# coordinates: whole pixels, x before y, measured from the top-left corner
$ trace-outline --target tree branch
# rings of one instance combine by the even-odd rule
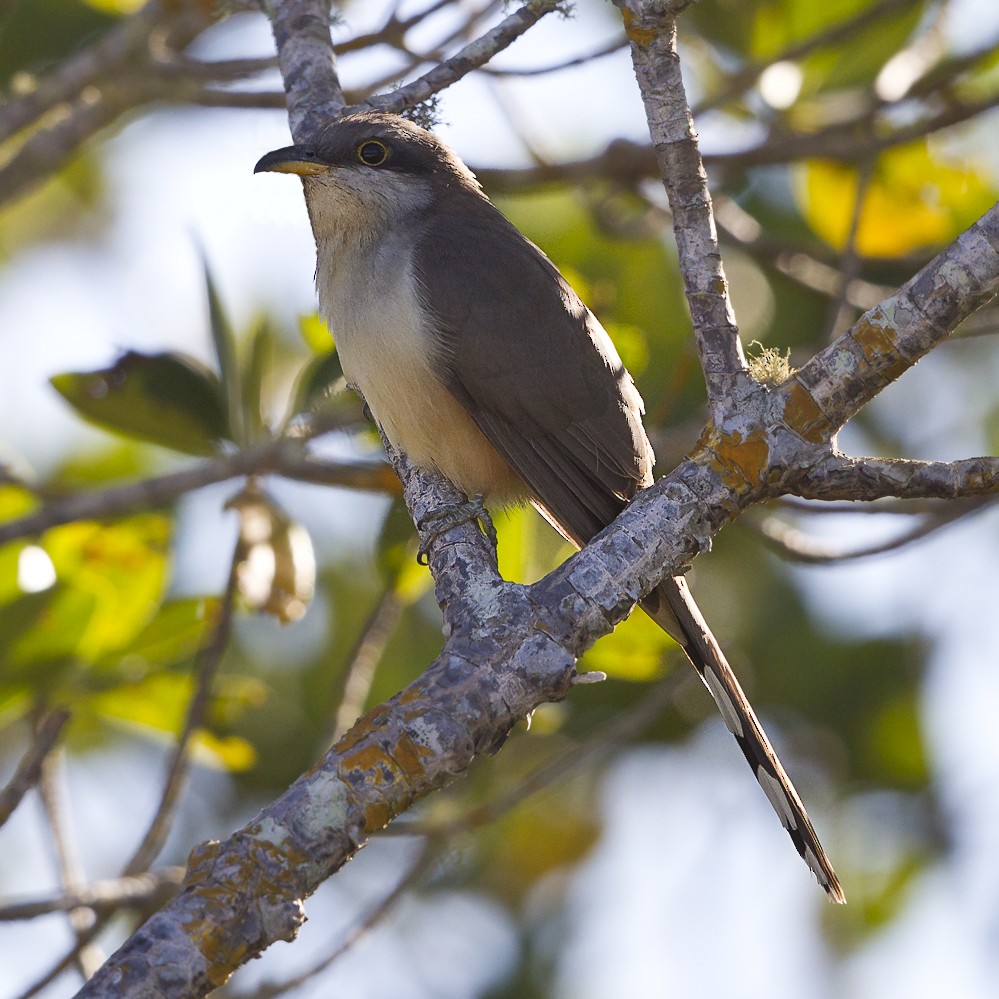
[[[336,63],[330,31],[330,0],[264,0],[263,6],[271,21],[281,73],[285,83],[290,129],[295,142],[305,142],[327,122],[342,112],[345,102],[336,71]]]
[[[398,492],[398,481],[382,461],[321,461],[306,455],[301,439],[283,438],[232,454],[217,457],[173,473],[86,493],[76,493],[51,499],[35,512],[0,525],[0,545],[21,538],[37,536],[50,528],[80,520],[112,518],[168,505],[187,493],[234,477],[275,473],[301,481],[388,492]]]
[[[721,417],[720,409],[737,401],[748,374],[721,259],[706,176],[684,88],[676,46],[675,16],[667,5],[630,0],[614,0],[622,14],[657,159],[673,215],[679,261],[708,394],[708,406],[713,418]]]
[[[998,203],[889,298],[862,316],[854,326],[804,365],[781,391],[793,412],[792,419],[810,439],[830,440],[845,422],[933,347],[948,337],[960,322],[994,297],[999,287],[999,207]]]
[[[869,501],[886,497],[952,499],[990,495],[999,491],[999,457],[979,457],[950,462],[917,461],[908,459],[855,458],[834,452],[825,458],[815,468],[803,470],[795,494],[807,499],[830,500],[858,500]]]
[[[0,826],[5,824],[28,790],[37,785],[44,760],[55,745],[62,730],[71,715],[65,708],[58,708],[47,712],[34,724],[31,741],[27,751],[21,759],[11,779],[0,792]]]
[[[530,0],[483,35],[466,46],[454,56],[441,63],[418,79],[392,93],[368,99],[363,106],[370,109],[398,113],[414,106],[445,89],[485,63],[510,45],[543,17],[559,9],[564,0]]]

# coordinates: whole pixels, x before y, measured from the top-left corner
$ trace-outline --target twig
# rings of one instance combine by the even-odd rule
[[[949,462],[927,462],[908,459],[856,458],[834,453],[811,469],[802,470],[795,494],[805,499],[820,500],[855,500],[868,501],[887,497],[951,499],[992,495],[999,491],[999,457],[978,457]]]
[[[74,842],[67,813],[64,768],[65,762],[62,752],[58,750],[43,759],[39,789],[54,846],[61,887],[70,894],[76,892],[85,882],[82,866]],[[87,907],[75,907],[66,913],[77,942],[72,955],[84,980],[90,978],[104,961],[103,952],[94,944],[89,932],[95,925],[95,914]]]
[[[319,130],[324,123],[340,113],[344,105],[343,93],[335,70],[335,56],[330,33],[328,0],[263,0],[263,6],[271,21],[281,73],[285,83],[290,128],[294,141],[305,141]]]
[[[562,0],[529,0],[524,5],[504,19],[501,23],[413,82],[390,94],[369,99],[363,106],[372,109],[397,113],[421,103],[481,66],[498,53],[506,48],[544,16],[560,9]]]
[[[333,699],[338,704],[330,743],[338,741],[363,712],[375,673],[389,639],[401,615],[402,604],[393,582],[388,582],[363,627],[360,635],[348,659],[343,675],[340,696]]]
[[[83,519],[106,519],[167,505],[190,492],[232,478],[246,475],[276,473],[298,480],[382,491],[388,488],[399,490],[383,461],[322,461],[305,455],[301,439],[284,439],[252,447],[238,453],[220,456],[180,471],[98,491],[72,494],[52,499],[35,512],[0,525],[0,544],[21,538],[36,536],[53,527]]]
[[[628,44],[627,39],[622,37],[612,39],[588,53],[542,67],[523,68],[519,69],[494,67],[487,65],[483,66],[481,71],[488,75],[502,78],[509,77],[515,77],[519,78],[537,76],[555,73],[581,65],[585,65],[619,51]]]
[[[857,249],[857,237],[865,206],[868,191],[873,180],[875,164],[872,159],[866,159],[857,166],[856,189],[852,206],[847,235],[837,269],[838,277],[836,291],[829,304],[827,312],[823,341],[828,343],[848,317],[847,299],[849,286],[859,277],[861,259]]]
[[[157,0],[151,1],[114,28],[101,40],[65,61],[53,73],[39,81],[29,90],[6,101],[0,111],[0,141],[6,140],[57,106],[75,99],[87,86],[94,86],[128,62],[148,44],[149,31],[166,16],[162,3]]]
[[[918,524],[893,539],[852,549],[815,538],[781,519],[771,516],[757,524],[747,517],[746,526],[760,534],[771,549],[786,560],[811,565],[833,565],[897,551],[929,536],[934,533],[990,506],[995,498],[979,498],[960,506],[950,506],[923,518]]]
[[[126,907],[159,906],[175,894],[183,879],[184,868],[175,866],[147,872],[136,876],[92,882],[71,893],[65,892],[45,898],[0,904],[0,921],[21,921],[84,907],[102,916],[111,915]]]
[[[739,400],[740,388],[749,378],[729,296],[718,244],[707,181],[685,93],[676,46],[676,24],[666,5],[626,0],[614,0],[621,9],[631,46],[632,61],[644,104],[661,177],[667,193],[672,214],[682,276],[707,389],[709,410],[716,422],[723,422],[723,409]]]
[[[212,694],[213,682],[222,658],[229,646],[238,580],[236,558],[234,554],[215,626],[210,641],[199,649],[195,659],[195,690],[188,707],[183,727],[173,750],[159,804],[143,839],[122,871],[122,877],[135,876],[148,869],[162,848],[173,822],[180,797],[187,781],[191,763],[191,749],[194,736],[203,723]]]
[[[44,760],[54,747],[63,728],[71,715],[66,708],[56,708],[47,712],[34,724],[30,744],[27,750],[19,762],[14,774],[8,783],[0,792],[0,827],[2,827],[19,804],[28,790],[37,785]]]
[[[660,717],[675,699],[680,688],[690,680],[685,671],[676,669],[651,688],[632,706],[589,734],[583,741],[542,764],[517,782],[516,786],[498,795],[494,799],[459,816],[441,821],[427,821],[420,819],[395,824],[386,830],[386,835],[410,836],[419,835],[445,839],[457,833],[469,831],[495,821],[532,796],[566,776],[596,765],[627,740],[639,734]]]

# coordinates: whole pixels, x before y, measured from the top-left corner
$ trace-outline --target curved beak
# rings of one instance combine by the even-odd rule
[[[265,172],[275,172],[295,174],[301,176],[306,176],[327,173],[329,169],[329,165],[307,149],[299,146],[292,145],[265,154],[256,164],[254,168],[254,173]]]

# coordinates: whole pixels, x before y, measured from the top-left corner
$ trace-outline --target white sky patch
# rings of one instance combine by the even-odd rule
[[[35,593],[43,591],[53,586],[57,579],[55,568],[49,556],[41,547],[34,545],[27,545],[20,553],[18,557],[17,574],[17,583],[20,590],[25,593]]]
[[[760,76],[758,84],[759,91],[765,102],[774,109],[781,110],[790,107],[798,97],[803,81],[803,72],[796,63],[789,61],[781,61],[768,66]]]

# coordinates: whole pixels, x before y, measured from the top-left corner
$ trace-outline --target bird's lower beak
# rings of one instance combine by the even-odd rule
[[[258,161],[254,168],[254,173],[263,172],[280,172],[306,176],[327,173],[330,166],[305,148],[293,145],[269,152]]]

